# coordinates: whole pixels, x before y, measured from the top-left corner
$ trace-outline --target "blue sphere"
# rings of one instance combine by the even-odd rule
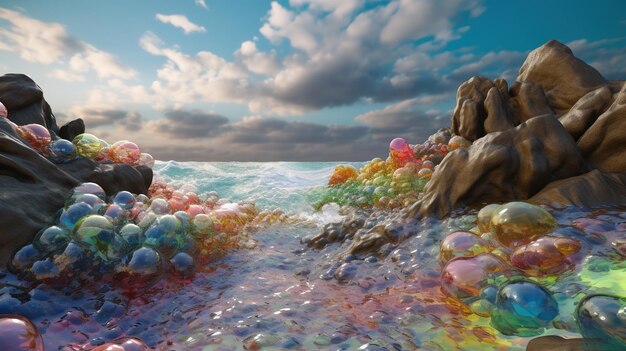
[[[59,139],[54,141],[49,144],[50,154],[49,159],[53,162],[58,164],[63,163],[68,163],[76,158],[76,149],[75,145],[71,142],[67,140],[63,139]]]

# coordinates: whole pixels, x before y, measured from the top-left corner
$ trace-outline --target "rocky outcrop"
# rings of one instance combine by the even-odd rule
[[[550,41],[529,54],[520,70],[517,81],[507,90],[504,80],[491,81],[483,77],[474,77],[461,85],[457,92],[457,103],[452,120],[453,132],[475,142],[469,149],[452,151],[436,169],[422,199],[409,210],[410,216],[423,215],[445,216],[458,207],[486,202],[498,202],[533,198],[535,202],[559,202],[566,205],[593,206],[624,203],[622,197],[611,193],[610,188],[624,189],[626,165],[626,85],[622,82],[605,80],[595,69],[574,56],[568,47],[556,41]],[[600,171],[580,176],[593,169]]]
[[[152,181],[152,170],[144,166],[134,167],[124,164],[116,164],[100,165],[88,159],[80,159],[64,164],[53,164],[30,147],[14,130],[5,118],[0,117],[0,214],[0,265],[5,265],[13,251],[31,241],[40,229],[51,224],[57,211],[62,207],[72,188],[82,182],[95,182],[102,186],[106,193],[111,196],[122,190],[145,194]],[[12,74],[0,77],[0,101],[8,108],[10,120],[19,125],[34,123],[42,125],[49,129],[53,135],[58,133],[70,139],[77,133],[84,133],[84,123],[80,120],[73,121],[58,130],[54,116],[39,87],[28,76]]]
[[[459,149],[448,154],[436,169],[424,192],[424,196],[420,202],[416,203],[410,212],[414,215],[418,213],[424,216],[431,215],[443,217],[461,204],[468,204],[529,198],[552,181],[574,176],[584,173],[588,170],[586,163],[572,138],[554,115],[546,115],[533,118],[510,130],[491,133],[478,140],[469,149]]]

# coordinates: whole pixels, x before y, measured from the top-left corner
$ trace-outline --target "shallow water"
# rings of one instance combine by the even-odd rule
[[[0,311],[9,311],[29,317],[42,331],[47,350],[57,350],[66,345],[95,345],[124,336],[136,336],[157,350],[241,350],[274,349],[319,350],[523,350],[529,338],[502,335],[490,325],[490,319],[470,313],[468,308],[445,296],[440,287],[439,243],[446,234],[459,229],[469,230],[475,217],[471,215],[439,222],[429,221],[414,224],[415,235],[390,248],[387,257],[358,260],[340,253],[346,248],[336,243],[322,250],[308,249],[299,241],[318,232],[318,227],[301,225],[268,227],[255,234],[257,248],[235,250],[206,267],[189,281],[170,277],[138,293],[124,293],[103,283],[57,290],[23,281],[9,273],[0,280]],[[156,164],[155,173],[169,181],[192,186],[200,194],[215,190],[223,197],[236,201],[254,199],[261,209],[282,208],[293,214],[315,219],[318,225],[341,218],[334,207],[327,208],[324,214],[313,217],[310,188],[325,185],[335,163],[183,163],[169,162]],[[578,334],[573,316],[576,304],[588,293],[610,293],[625,296],[626,268],[611,246],[612,241],[626,235],[626,212],[622,209],[588,211],[576,209],[553,211],[559,225],[559,235],[580,239],[583,249],[573,258],[577,268],[555,278],[539,279],[554,295],[559,305],[560,314],[545,334],[573,336]]]

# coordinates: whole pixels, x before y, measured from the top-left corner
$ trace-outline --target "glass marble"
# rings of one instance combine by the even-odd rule
[[[130,209],[135,205],[136,201],[136,200],[133,194],[127,191],[119,191],[115,196],[113,200],[114,203],[126,210]]]
[[[95,183],[91,182],[87,182],[81,184],[75,188],[74,189],[74,194],[92,194],[97,196],[103,200],[107,199],[106,198],[106,194],[102,187],[99,185]]]
[[[106,217],[98,215],[89,215],[79,222],[76,227],[75,234],[77,239],[90,245],[93,249],[102,250],[106,249],[106,246],[111,243],[114,238],[114,227],[110,220]]]
[[[109,219],[114,226],[122,224],[128,219],[129,213],[120,206],[116,204],[112,204],[107,206],[105,211],[103,215]]]
[[[17,131],[22,138],[29,143],[32,148],[40,152],[44,151],[51,141],[51,137],[50,133],[47,128],[41,125],[37,124],[26,124],[28,125],[19,126]]]
[[[127,242],[130,247],[136,247],[142,244],[144,238],[143,234],[143,230],[138,226],[132,223],[128,223],[123,226],[119,231],[119,233],[123,239]]]
[[[150,168],[153,168],[155,161],[152,155],[148,153],[141,153],[138,161],[137,164],[142,166],[146,166]]]
[[[57,226],[51,226],[41,231],[35,238],[34,243],[41,251],[48,253],[63,249],[70,241],[69,234],[67,230]]]
[[[460,148],[467,148],[471,146],[471,142],[463,137],[458,135],[453,135],[450,139],[447,145],[449,151],[453,151]]]
[[[213,221],[209,215],[203,214],[198,214],[192,219],[191,228],[193,236],[200,237],[208,234],[212,232],[213,228]]]
[[[477,217],[477,225],[481,233],[489,233],[491,225],[491,220],[494,213],[499,209],[501,205],[495,204],[491,204],[484,207],[478,212]]]
[[[579,251],[581,247],[580,243],[574,239],[545,236],[538,239],[528,244],[519,247],[511,254],[511,262],[514,266],[531,274],[555,274],[563,272],[572,266],[572,262],[568,261],[568,256],[573,254]]]
[[[89,204],[81,202],[74,204],[63,210],[59,219],[59,224],[64,227],[69,229],[73,229],[76,224],[84,217],[92,213],[94,209]]]
[[[392,160],[398,167],[402,167],[408,162],[415,162],[416,160],[415,154],[413,150],[405,139],[401,138],[394,138],[390,143],[389,148],[390,156]]]
[[[169,213],[169,205],[168,201],[164,198],[158,197],[152,199],[149,204],[149,210],[153,212],[158,215],[163,215]]]
[[[2,350],[11,351],[44,351],[44,345],[42,337],[37,328],[31,321],[24,317],[17,315],[0,315],[0,343]]]
[[[441,282],[443,290],[447,295],[461,300],[479,296],[481,290],[488,286],[493,284],[496,278],[510,275],[511,271],[510,267],[501,259],[489,253],[485,253],[472,257],[460,257],[450,260],[444,267],[441,274]]]
[[[556,222],[550,213],[543,208],[522,202],[510,202],[499,207],[493,214],[491,220],[490,229],[495,239],[505,246],[511,248],[526,244],[537,238],[546,234],[556,228]]]
[[[529,281],[518,281],[509,283],[501,287],[498,292],[496,299],[496,306],[492,312],[492,325],[502,333],[506,335],[530,336],[542,333],[544,328],[549,326],[551,321],[558,315],[559,311],[557,302],[549,291],[540,285]]]
[[[91,134],[87,133],[83,133],[76,136],[72,141],[72,142],[76,147],[77,154],[81,156],[86,158],[95,159],[100,153],[103,147],[101,140],[97,137]]]
[[[586,339],[586,348],[592,350],[626,350],[626,297],[613,296],[609,295],[592,295],[584,298],[579,304],[576,311],[578,327],[581,333]]]
[[[445,237],[441,244],[439,257],[441,262],[445,263],[456,257],[468,257],[475,256],[482,253],[486,253],[490,251],[490,245],[485,240],[470,232],[454,232]]]
[[[159,253],[155,249],[147,247],[142,247],[133,252],[131,259],[127,267],[127,272],[133,275],[146,276],[150,276],[156,274],[160,272],[161,259]]]
[[[126,140],[122,140],[117,142],[110,146],[109,150],[108,150],[110,158],[113,162],[120,163],[126,163],[132,165],[137,164],[140,158],[141,152],[139,147],[134,143]]]
[[[76,149],[75,145],[71,142],[62,138],[57,140],[53,141],[49,144],[49,154],[48,156],[51,161],[58,164],[67,163],[73,161],[76,157]]]

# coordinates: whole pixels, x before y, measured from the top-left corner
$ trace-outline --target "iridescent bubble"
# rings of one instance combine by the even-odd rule
[[[98,212],[106,203],[99,197],[93,194],[83,193],[75,193],[68,201],[66,204],[66,208],[72,204],[81,203],[85,203],[91,206],[94,212]]]
[[[568,256],[579,251],[581,247],[580,243],[572,239],[546,236],[538,239],[526,245],[521,246],[516,249],[511,256],[511,263],[516,267],[526,271],[532,274],[555,274],[560,273],[570,268],[572,264],[567,260]]]
[[[557,224],[552,215],[543,208],[522,202],[511,202],[501,206],[492,216],[490,229],[496,239],[503,245],[512,248],[528,243],[538,237],[546,234],[556,228]]]
[[[161,259],[159,254],[156,250],[147,247],[143,247],[133,252],[131,260],[128,264],[127,269],[128,273],[135,275],[147,277],[157,274],[160,272]]]
[[[48,253],[56,251],[64,248],[68,244],[70,239],[68,231],[60,227],[56,226],[51,226],[41,231],[36,237],[33,243],[41,250]]]
[[[489,233],[490,231],[492,217],[499,209],[501,205],[495,204],[491,204],[484,207],[478,212],[477,217],[477,225],[481,233]]]
[[[59,220],[59,224],[69,229],[73,229],[77,222],[78,222],[84,217],[92,213],[93,209],[90,205],[80,202],[82,203],[77,203],[70,206],[62,212]]]
[[[158,198],[154,198],[150,201],[149,206],[149,210],[158,215],[163,215],[169,213],[169,204],[167,200],[163,198],[159,197]]]
[[[508,335],[528,336],[540,334],[558,314],[558,305],[549,291],[533,282],[521,281],[507,284],[500,288],[496,300],[496,307],[492,312],[492,325],[502,333]]]
[[[389,149],[391,158],[396,165],[400,167],[404,166],[408,162],[415,162],[416,160],[413,150],[405,139],[401,138],[394,138],[390,143]]]
[[[445,237],[441,244],[440,251],[440,260],[445,263],[456,257],[468,257],[475,256],[479,254],[489,252],[490,247],[486,241],[474,234],[469,232],[454,232]]]
[[[34,324],[24,317],[16,315],[0,315],[0,344],[3,350],[12,351],[44,351],[44,345],[42,337],[37,328]]]
[[[132,223],[128,223],[120,229],[119,234],[121,235],[131,248],[138,247],[144,241],[143,231],[140,227]]]
[[[13,256],[11,263],[12,267],[18,270],[24,270],[32,266],[32,264],[36,261],[42,256],[40,251],[35,247],[31,244],[30,244],[23,247],[16,252]]]
[[[576,313],[578,325],[581,333],[585,338],[585,343],[586,349],[593,350],[626,350],[626,297],[613,296],[607,295],[592,295],[586,297],[579,303]]]
[[[150,154],[146,153],[141,153],[139,159],[137,163],[139,165],[146,166],[150,168],[153,168],[155,161],[154,159]]]
[[[109,148],[109,153],[111,158],[113,162],[120,163],[126,163],[132,165],[136,165],[140,158],[141,152],[138,146],[134,143],[126,140],[122,140],[115,143]]]
[[[68,163],[76,158],[76,149],[75,145],[71,142],[67,140],[63,139],[59,139],[54,141],[49,144],[49,159],[53,162],[59,164],[64,163]]]
[[[449,151],[453,151],[459,148],[467,148],[471,146],[471,142],[461,136],[457,135],[456,135],[452,137],[448,143],[448,149]]]
[[[97,196],[103,200],[107,199],[106,198],[106,194],[102,187],[99,185],[95,183],[91,182],[87,182],[81,184],[75,188],[74,189],[74,194],[92,194]]]
[[[441,276],[443,292],[448,295],[460,299],[475,297],[479,296],[481,290],[488,286],[493,284],[498,277],[510,276],[511,271],[510,267],[501,259],[491,254],[486,253],[471,257],[461,257],[453,259],[444,266]]]
[[[116,226],[121,224],[125,222],[128,218],[128,213],[120,206],[116,204],[108,205],[103,215],[110,220],[112,224]]]
[[[97,215],[91,215],[86,217],[76,225],[75,235],[77,239],[88,244],[98,250],[106,250],[106,247],[113,241],[115,234],[113,229],[113,225],[109,219],[103,216]]]
[[[113,200],[114,203],[127,210],[131,209],[135,204],[136,200],[133,194],[127,191],[119,191],[115,196]]]
[[[194,262],[192,257],[188,254],[184,252],[180,252],[175,255],[170,261],[175,271],[179,274],[186,276],[190,276],[194,271]]]
[[[48,145],[51,141],[51,137],[50,133],[47,128],[41,125],[37,124],[28,124],[19,127],[17,131],[23,139],[29,143],[31,147],[40,152],[44,150]]]
[[[93,135],[88,133],[84,133],[76,136],[72,141],[72,142],[76,147],[77,154],[81,156],[86,158],[95,159],[100,153],[103,147],[100,139]]]

